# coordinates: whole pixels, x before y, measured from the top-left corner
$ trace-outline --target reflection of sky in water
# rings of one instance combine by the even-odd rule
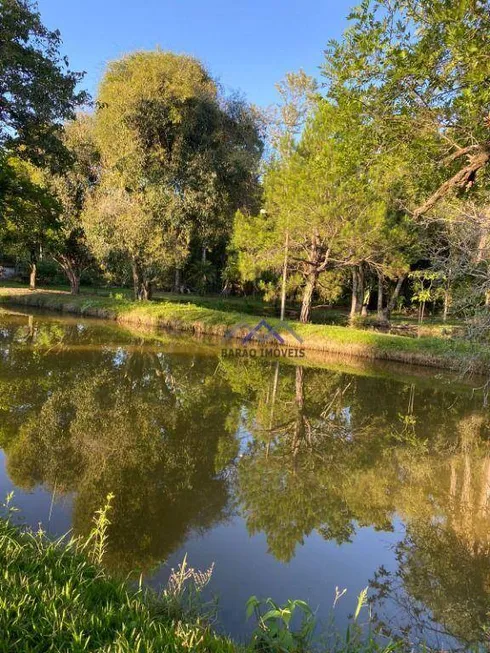
[[[250,432],[245,426],[248,416],[248,411],[246,407],[242,407],[240,411],[240,422],[238,428],[236,432],[236,436],[239,442],[239,456],[243,456],[253,442],[254,439],[252,434]]]
[[[14,492],[10,505],[17,511],[13,515],[15,520],[28,525],[32,528],[42,525],[43,530],[54,536],[59,536],[69,532],[71,528],[72,518],[72,509],[73,497],[65,495],[61,497],[46,492],[41,486],[30,492],[25,492],[15,487],[10,480],[5,468],[6,461],[4,452],[0,451],[0,463],[1,467],[0,478],[0,496],[2,504],[9,493]]]
[[[165,566],[155,574],[151,581],[152,585],[158,585],[168,577],[169,569],[176,566],[187,551],[189,563],[198,568],[207,568],[216,561],[211,589],[221,597],[220,605],[221,621],[225,630],[242,634],[249,633],[253,628],[253,622],[245,623],[245,603],[252,594],[264,598],[271,597],[280,604],[290,598],[305,599],[318,613],[320,619],[327,621],[335,596],[335,588],[347,588],[347,592],[339,601],[335,609],[335,617],[339,624],[345,623],[354,610],[359,592],[367,586],[374,570],[382,563],[390,569],[396,564],[389,546],[399,541],[404,529],[399,523],[393,533],[377,533],[368,527],[359,529],[352,543],[340,546],[326,541],[316,532],[305,538],[303,544],[297,547],[294,558],[288,564],[278,561],[267,551],[266,537],[262,533],[249,537],[244,520],[236,516],[229,525],[220,526],[201,536],[197,535],[190,538],[182,549],[171,556]]]
[[[114,366],[118,367],[122,366],[127,359],[127,353],[122,347],[118,348],[114,354],[113,358],[113,362]]]

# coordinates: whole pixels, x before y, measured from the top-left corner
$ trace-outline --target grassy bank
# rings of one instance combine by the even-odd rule
[[[332,633],[325,644],[313,641],[313,627],[307,630],[305,623],[297,630],[290,630],[288,615],[301,603],[308,617],[315,617],[309,607],[301,601],[291,601],[284,606],[276,606],[269,598],[265,603],[251,596],[260,624],[248,644],[239,644],[224,636],[216,634],[200,614],[196,599],[200,584],[211,579],[211,572],[195,572],[183,563],[173,574],[166,589],[158,595],[150,589],[138,588],[109,576],[101,565],[107,534],[107,509],[99,511],[94,530],[87,540],[61,538],[52,542],[40,529],[36,532],[13,525],[10,517],[0,519],[0,651],[27,653],[50,651],[93,651],[109,653],[193,652],[198,653],[244,653],[248,652],[275,653],[307,653],[313,651],[329,651],[333,653],[386,653],[402,650],[401,642],[382,644],[375,639],[372,632],[357,624],[358,613],[365,605],[365,593],[361,593],[354,619],[343,635]]]
[[[0,519],[0,561],[2,572],[0,576],[0,651],[16,651],[20,652],[55,651],[159,652],[202,651],[230,652],[241,650],[227,638],[216,635],[202,622],[197,619],[188,621],[180,615],[170,599],[157,596],[148,590],[138,590],[107,576],[100,565],[87,552],[87,547],[74,540],[65,543],[49,541],[43,534],[20,530],[7,520]]]
[[[62,291],[31,291],[17,287],[1,287],[0,292],[0,303],[28,306],[94,317],[115,320],[122,323],[151,326],[198,334],[206,334],[223,337],[230,328],[243,323],[254,326],[258,320],[249,314],[233,310],[223,310],[205,305],[190,302],[162,300],[153,302],[133,302],[123,295],[105,296],[85,294],[74,296]],[[448,369],[462,369],[472,360],[472,370],[481,372],[486,370],[490,360],[488,348],[457,339],[440,336],[424,336],[416,338],[332,325],[289,323],[303,340],[303,347],[307,350],[347,355],[375,360],[387,360]],[[292,336],[281,333],[287,345],[294,346],[298,344]],[[247,335],[248,328],[244,326],[234,333],[237,338]],[[238,347],[239,340],[225,342],[225,346]],[[278,324],[278,319],[266,317],[273,326]]]

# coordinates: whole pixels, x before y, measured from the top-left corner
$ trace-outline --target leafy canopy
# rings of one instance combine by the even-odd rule
[[[327,80],[329,98],[337,104],[348,102],[355,106],[378,140],[377,148],[404,148],[417,191],[409,208],[419,215],[428,211],[445,195],[459,189],[470,190],[478,174],[489,162],[490,61],[488,57],[487,37],[490,27],[490,6],[488,1],[461,0],[457,2],[442,0],[364,0],[349,16],[352,23],[341,42],[330,41],[323,70]]]
[[[76,87],[84,74],[70,71],[67,59],[60,54],[61,37],[59,31],[51,31],[43,25],[35,4],[30,0],[1,0],[0,5],[0,146],[16,150],[21,156],[30,160],[35,164],[48,164],[59,167],[59,157],[63,150],[60,138],[60,126],[63,121],[73,117],[76,107],[88,101],[88,95],[83,91],[78,91]]]

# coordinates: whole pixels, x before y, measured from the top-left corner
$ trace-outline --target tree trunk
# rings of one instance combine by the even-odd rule
[[[330,250],[322,251],[321,242],[318,236],[318,233],[314,232],[311,241],[308,260],[306,264],[308,272],[305,275],[306,281],[303,293],[301,310],[300,315],[300,322],[305,323],[309,321],[310,317],[313,296],[317,286],[318,278],[321,272],[325,271],[329,260],[329,254]]]
[[[140,279],[137,285],[135,292],[135,299],[138,301],[147,301],[151,300],[152,296],[152,288],[151,284],[148,280],[144,279]]]
[[[361,314],[362,317],[367,317],[368,313],[368,309],[371,293],[371,289],[369,286],[365,291],[363,295]]]
[[[444,291],[443,316],[443,322],[446,322],[448,315],[451,303],[452,274],[451,267],[448,270]]]
[[[80,275],[75,272],[73,272],[69,275],[70,285],[70,291],[72,295],[76,295],[80,294]]]
[[[152,299],[152,286],[151,282],[145,279],[142,283],[139,294],[141,300],[146,300],[148,301]]]
[[[181,272],[180,268],[177,267],[175,270],[174,285],[173,291],[176,293],[180,293],[181,291]]]
[[[37,265],[36,261],[31,260],[30,264],[29,281],[29,289],[31,290],[35,290],[36,288]]]
[[[283,270],[282,279],[281,300],[280,318],[283,322],[285,318],[286,294],[287,279],[288,261],[289,239],[289,233],[290,232],[286,231],[284,251],[284,255]]]
[[[312,301],[313,295],[316,288],[318,277],[318,272],[315,266],[310,272],[307,277],[306,284],[303,293],[301,310],[300,315],[300,322],[304,323],[308,322],[310,318]]]
[[[146,279],[139,263],[133,260],[132,267],[133,277],[134,297],[136,301],[150,300],[152,297],[152,289],[151,282],[147,279]]]
[[[403,275],[399,277],[394,290],[392,294],[384,311],[384,316],[386,320],[390,319],[392,311],[394,310],[402,285],[407,275]]]
[[[221,294],[224,296],[229,296],[231,292],[231,285],[229,281],[227,280],[226,280],[222,289]]]
[[[80,278],[81,274],[78,268],[69,261],[65,261],[62,265],[62,268],[69,281],[71,294],[75,295],[79,294],[80,290]]]
[[[384,317],[383,312],[383,274],[380,272],[378,272],[378,285],[377,308],[377,318],[382,321]]]
[[[132,265],[133,284],[134,298],[136,300],[138,300],[139,291],[140,283],[140,277],[138,267],[137,265],[133,260]]]
[[[360,276],[361,280],[360,287],[360,312],[362,317],[367,317],[368,313],[368,307],[370,299],[371,293],[371,289],[369,285],[370,284],[366,285],[366,272],[365,267],[362,262],[360,265]]]
[[[367,311],[364,310],[365,297],[364,286],[364,270],[362,264],[358,266],[354,266],[352,270],[352,291],[350,315],[350,320],[354,319],[357,315],[365,312],[367,315]]]
[[[445,288],[444,295],[443,318],[443,322],[446,322],[447,320],[448,313],[449,309],[449,300],[450,302],[449,295],[449,290]]]
[[[364,268],[362,262],[358,268],[358,273],[357,296],[357,313],[361,313],[363,303],[364,299],[364,289],[365,281]]]
[[[353,266],[352,273],[352,293],[351,300],[350,319],[354,318],[357,312],[358,294],[358,275],[357,268]]]
[[[80,276],[77,272],[73,271],[69,278],[70,280],[70,290],[71,294],[75,295],[79,294],[80,290]]]

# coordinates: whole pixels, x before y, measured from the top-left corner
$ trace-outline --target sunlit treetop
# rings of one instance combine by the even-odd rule
[[[418,206],[414,206],[414,213],[419,215],[428,211],[446,194],[460,189],[469,191],[490,160],[490,58],[488,54],[488,35],[490,28],[490,6],[487,1],[467,0],[452,2],[441,0],[383,0],[376,2],[366,0],[348,16],[352,23],[341,42],[333,41],[328,44],[323,72],[327,80],[328,94],[336,102],[350,101],[355,104],[378,136],[381,144],[393,147],[402,142],[412,143],[418,168],[413,172],[419,175],[422,188]],[[432,182],[427,184],[426,176],[431,176]]]

